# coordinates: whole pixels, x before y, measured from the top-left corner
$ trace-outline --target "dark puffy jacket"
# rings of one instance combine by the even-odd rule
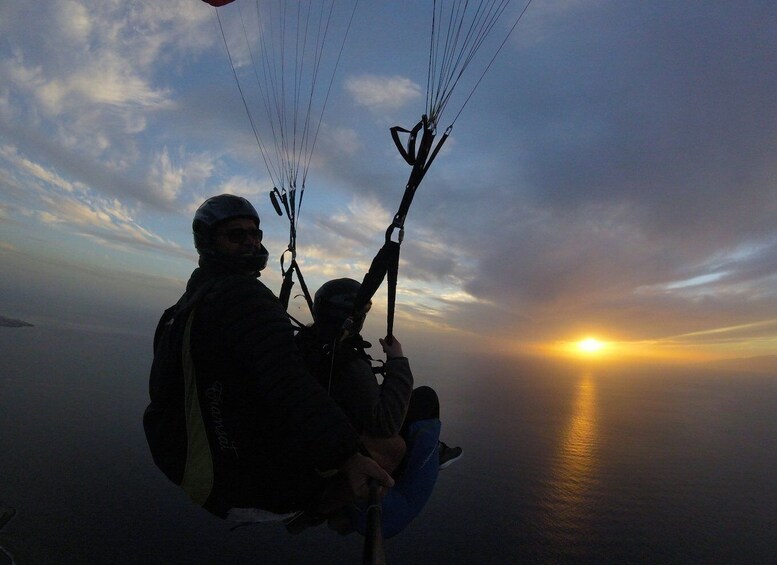
[[[358,436],[344,414],[305,368],[294,342],[292,325],[274,294],[254,277],[200,268],[194,271],[180,302],[162,315],[155,337],[155,355],[150,377],[150,403],[144,415],[144,428],[156,464],[196,502],[221,517],[231,508],[257,507],[276,512],[300,510],[312,503],[323,488],[322,474],[337,467],[358,450]]]

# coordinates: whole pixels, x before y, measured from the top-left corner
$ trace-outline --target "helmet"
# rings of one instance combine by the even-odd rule
[[[209,250],[214,229],[217,224],[225,220],[242,217],[253,218],[258,228],[260,221],[259,216],[255,209],[247,199],[229,194],[223,194],[208,199],[200,205],[195,214],[192,226],[194,237],[195,248],[200,252]]]
[[[265,268],[267,262],[268,252],[262,244],[258,253],[251,257],[241,257],[227,258],[216,252],[212,246],[212,237],[218,224],[227,220],[244,217],[252,219],[258,228],[260,221],[259,215],[251,203],[245,198],[229,194],[222,194],[208,199],[200,205],[195,213],[192,225],[195,247],[200,255],[222,262],[228,262],[240,270],[254,270],[259,271]]]
[[[354,303],[361,285],[355,280],[348,278],[342,278],[329,281],[322,285],[315,294],[312,313],[316,323],[341,327],[348,317],[353,314]],[[357,333],[362,324],[358,324]]]

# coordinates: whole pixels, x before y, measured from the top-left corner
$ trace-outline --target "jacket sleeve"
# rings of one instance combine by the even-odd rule
[[[220,348],[228,352],[231,374],[239,375],[245,395],[241,400],[249,427],[254,426],[253,433],[279,435],[275,440],[289,460],[323,470],[334,469],[358,450],[359,441],[358,436],[345,415],[305,367],[294,340],[293,329],[287,315],[275,296],[259,281],[245,277],[233,277],[214,289],[207,304],[218,335],[216,341]]]
[[[374,419],[376,423],[376,436],[379,430],[384,432],[385,437],[398,434],[402,426],[409,404],[414,382],[408,359],[404,357],[388,359],[385,365],[386,372],[380,391],[380,409],[376,411]]]
[[[413,386],[413,377],[407,357],[389,359],[385,365],[386,371],[383,383],[379,385],[369,363],[362,359],[355,359],[346,365],[340,379],[337,397],[343,407],[360,425],[360,431],[375,437],[390,437],[399,433],[406,415]]]

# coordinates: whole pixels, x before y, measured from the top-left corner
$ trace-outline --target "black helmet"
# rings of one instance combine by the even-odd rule
[[[244,217],[252,219],[258,228],[260,221],[259,215],[251,203],[245,198],[229,194],[222,194],[208,199],[200,205],[195,213],[192,225],[195,247],[201,257],[218,258],[219,262],[230,261],[240,270],[251,269],[259,271],[265,268],[268,256],[266,248],[261,244],[259,254],[252,257],[225,258],[216,253],[212,246],[212,238],[217,225],[227,220]]]
[[[348,317],[353,314],[354,303],[361,285],[355,280],[348,278],[341,278],[325,282],[315,294],[312,313],[314,320],[317,324],[322,324],[341,327]],[[362,318],[361,323],[357,324],[356,333],[361,328]]]
[[[195,248],[200,252],[209,250],[214,229],[217,224],[226,220],[242,217],[253,218],[258,228],[260,221],[258,214],[249,201],[241,197],[229,194],[222,194],[208,199],[200,205],[195,214],[192,226],[194,237]]]

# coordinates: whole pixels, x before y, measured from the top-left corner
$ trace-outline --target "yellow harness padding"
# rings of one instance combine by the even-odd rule
[[[191,352],[191,329],[196,308],[188,317],[183,338],[182,357],[184,380],[185,412],[187,435],[187,453],[185,467],[181,485],[195,503],[201,505],[205,504],[213,489],[214,477],[212,456],[200,406],[197,385],[195,368]]]

